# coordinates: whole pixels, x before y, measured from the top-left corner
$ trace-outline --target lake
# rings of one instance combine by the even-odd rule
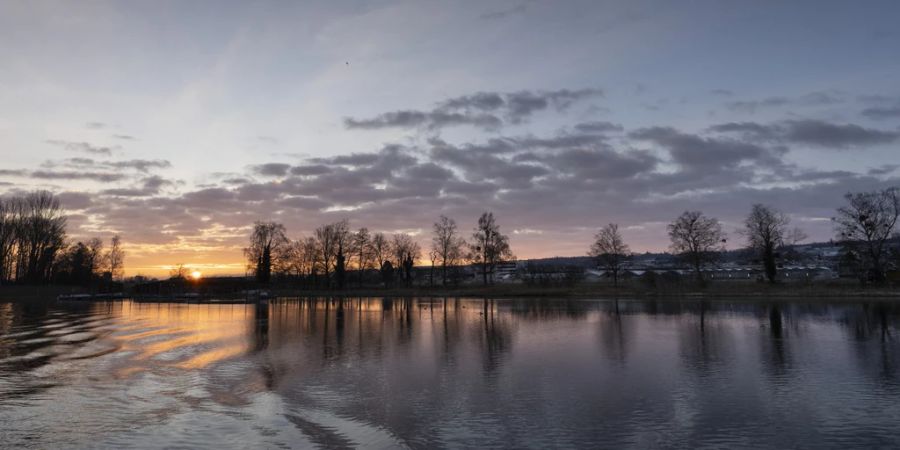
[[[353,447],[382,448],[498,447],[715,448],[767,447],[790,448],[900,447],[900,307],[887,303],[637,301],[428,299],[319,299],[277,299],[266,305],[223,305],[131,302],[25,304],[0,302],[0,446],[11,448],[157,448],[166,447],[257,448]]]

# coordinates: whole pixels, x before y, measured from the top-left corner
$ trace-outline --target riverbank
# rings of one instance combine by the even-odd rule
[[[571,286],[536,286],[516,284],[501,284],[486,286],[385,288],[348,288],[341,290],[274,288],[269,290],[274,297],[417,297],[433,298],[460,297],[485,298],[560,298],[583,299],[610,298],[688,298],[711,299],[748,298],[770,299],[777,298],[791,298],[868,299],[875,298],[900,300],[900,289],[893,287],[862,287],[857,284],[847,285],[736,284],[716,283],[701,287],[655,288],[630,285],[617,287],[593,284],[582,284]]]
[[[497,298],[537,299],[544,298],[569,299],[627,298],[640,299],[685,299],[722,300],[735,298],[767,300],[788,299],[818,299],[841,300],[868,299],[900,300],[900,288],[879,286],[861,286],[855,283],[811,284],[780,284],[734,283],[720,282],[701,287],[685,285],[662,288],[630,284],[617,287],[587,283],[568,286],[539,286],[519,284],[469,285],[452,287],[426,286],[384,288],[380,287],[351,287],[343,289],[313,289],[275,284],[264,288],[270,298],[334,297],[339,298],[380,297],[458,298]],[[54,301],[57,297],[85,293],[84,289],[68,286],[0,286],[0,302],[15,302]],[[257,297],[248,297],[246,292],[205,292],[200,288],[197,294],[188,294],[143,296],[126,292],[123,297],[139,299],[143,302],[170,302],[174,297],[184,298],[188,295],[196,295],[198,299],[208,299],[254,302]]]

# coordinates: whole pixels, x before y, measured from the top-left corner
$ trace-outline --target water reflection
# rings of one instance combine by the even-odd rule
[[[620,447],[716,446],[835,447],[847,445],[900,446],[894,424],[900,416],[896,335],[900,314],[891,303],[822,304],[697,301],[604,301],[372,298],[294,298],[253,305],[146,304],[130,302],[42,305],[0,304],[0,421],[6,445],[17,446],[220,446],[259,447],[292,446],[458,447],[593,446]]]

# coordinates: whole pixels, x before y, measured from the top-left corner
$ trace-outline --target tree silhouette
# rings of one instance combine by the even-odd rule
[[[342,253],[349,239],[349,224],[347,220],[344,220],[334,223],[321,226],[315,230],[315,237],[320,260],[324,273],[325,283],[326,287],[330,287],[330,276],[333,266],[336,262],[337,257],[339,250]]]
[[[124,269],[125,253],[121,248],[121,238],[118,234],[113,236],[110,242],[110,248],[107,253],[105,259],[110,275],[113,280],[120,280],[124,275]]]
[[[432,239],[432,252],[436,258],[432,261],[439,261],[441,266],[442,276],[442,284],[447,285],[447,268],[458,264],[463,257],[466,244],[465,240],[458,234],[457,225],[455,221],[445,216],[441,215],[438,221],[433,225],[434,235]]]
[[[885,244],[892,234],[896,226],[900,212],[900,188],[894,187],[879,191],[856,193],[848,193],[844,196],[848,204],[837,209],[837,216],[833,218],[838,239],[849,249],[854,250],[860,255],[866,265],[871,279],[876,282],[883,282],[885,278],[884,264],[887,256],[888,250]]]
[[[629,255],[630,250],[618,230],[618,224],[608,224],[599,230],[589,251],[589,255],[595,258],[599,266],[604,268],[608,272],[612,274],[614,286],[618,287],[618,281],[619,275]]]
[[[501,233],[499,225],[496,222],[492,212],[485,212],[480,217],[472,236],[473,241],[470,245],[474,262],[481,265],[484,286],[488,284],[488,273],[493,274],[497,263],[506,260],[514,258],[509,245],[508,237]]]
[[[667,226],[671,242],[671,248],[674,252],[682,255],[691,265],[698,282],[703,282],[702,267],[704,263],[714,260],[717,252],[724,249],[725,237],[721,225],[717,219],[704,216],[700,211],[686,211]]]
[[[785,214],[770,207],[760,204],[754,204],[750,213],[745,220],[743,233],[747,238],[749,247],[758,253],[762,259],[766,278],[771,283],[775,283],[777,274],[776,255],[776,249],[784,245],[788,232],[789,218]]]
[[[272,275],[274,266],[275,272],[282,273],[290,250],[290,242],[286,235],[285,227],[281,223],[271,222],[255,222],[253,230],[250,236],[250,242],[248,247],[244,249],[250,269],[259,283],[269,283]]]

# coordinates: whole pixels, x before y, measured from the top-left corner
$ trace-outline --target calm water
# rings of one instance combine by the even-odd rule
[[[0,303],[0,446],[15,448],[235,447],[242,448],[339,447],[614,447],[618,448],[687,447],[900,447],[900,308],[887,304],[852,304],[697,302],[413,300],[362,299],[342,302],[323,300],[280,300],[267,306],[156,304],[125,302],[39,306]]]

